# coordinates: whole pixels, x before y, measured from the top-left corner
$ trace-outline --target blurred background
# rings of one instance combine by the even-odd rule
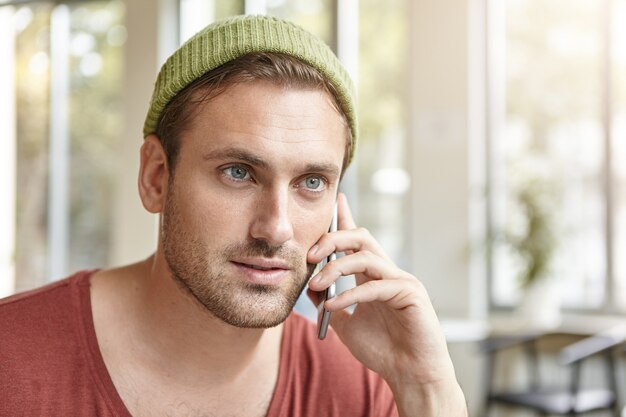
[[[144,211],[135,190],[141,132],[157,70],[174,49],[207,23],[234,14],[268,14],[292,20],[320,36],[335,50],[356,81],[359,96],[360,130],[357,157],[343,183],[360,225],[367,227],[400,266],[423,280],[439,314],[472,415],[486,415],[486,403],[496,386],[525,387],[531,378],[523,364],[527,358],[514,347],[507,360],[496,360],[484,343],[498,339],[554,334],[583,338],[616,328],[626,317],[626,0],[202,0],[22,1],[0,0],[0,135],[4,148],[0,155],[0,297],[37,287],[81,269],[112,266],[143,259],[155,249],[157,219]],[[557,371],[556,350],[549,350],[537,372],[550,374],[549,384],[565,383],[572,373]],[[611,365],[617,372],[613,412],[626,402],[623,366],[619,360]],[[604,365],[592,361],[585,383],[606,382],[600,374]],[[524,416],[524,412],[498,405],[492,408],[491,416]],[[611,354],[620,359],[621,348],[612,347]]]

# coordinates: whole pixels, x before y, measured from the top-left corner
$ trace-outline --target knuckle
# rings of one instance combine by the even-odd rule
[[[323,251],[326,252],[331,249],[334,248],[334,245],[331,234],[324,234],[318,241],[319,248]]]
[[[427,290],[425,286],[422,281],[416,278],[411,276],[410,282],[411,286],[412,287],[420,294],[427,294]]]
[[[333,275],[337,273],[337,271],[336,260],[325,265],[323,269],[324,269],[325,276],[326,275]]]
[[[358,227],[356,230],[360,237],[364,239],[369,238],[371,235],[368,229],[364,227]]]

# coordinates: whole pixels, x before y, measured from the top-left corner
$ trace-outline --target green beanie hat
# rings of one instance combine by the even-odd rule
[[[170,56],[162,67],[158,75],[143,130],[144,137],[155,132],[157,124],[164,109],[175,96],[188,85],[206,73],[232,60],[251,52],[268,52],[289,55],[317,69],[336,89],[340,106],[346,116],[352,135],[352,150],[348,161],[352,161],[357,135],[356,97],[354,86],[347,72],[330,48],[320,39],[295,24],[274,17],[262,16],[237,16],[213,23],[194,35]]]

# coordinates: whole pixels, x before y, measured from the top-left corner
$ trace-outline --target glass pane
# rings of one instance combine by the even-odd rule
[[[126,39],[126,30],[124,26],[124,7],[121,1],[71,2],[68,20],[54,20],[60,6],[47,2],[33,3],[13,9],[12,25],[15,32],[15,75],[17,156],[16,199],[1,204],[16,204],[15,271],[15,291],[30,289],[46,283],[50,278],[51,249],[62,247],[60,261],[64,274],[80,269],[107,265],[113,196],[112,184],[116,159],[115,146],[123,125],[121,106],[121,85],[123,46]],[[68,103],[67,120],[54,120],[68,127],[70,148],[66,154],[57,156],[70,173],[68,178],[50,168],[51,149],[55,146],[51,139],[51,102]],[[68,242],[56,241],[49,246],[53,221],[50,217],[50,183],[66,182],[70,191],[67,197],[67,212],[61,215],[70,221],[68,225],[61,223],[61,233],[69,237]],[[54,24],[60,31],[69,33],[69,39],[57,49],[61,53],[51,54],[51,28]],[[51,72],[58,60],[68,60],[68,73],[58,73],[52,80]],[[53,87],[68,82],[69,90],[64,92]],[[53,95],[66,94],[66,100],[54,101]],[[14,42],[10,38],[0,42]]]
[[[506,117],[503,135],[494,139],[494,184],[495,228],[500,238],[495,253],[493,297],[496,304],[510,304],[516,301],[528,261],[542,263],[549,254],[546,270],[539,273],[563,282],[562,296],[565,305],[579,307],[598,307],[604,302],[606,269],[605,255],[603,174],[602,77],[602,3],[594,0],[558,0],[547,2],[539,0],[507,0],[506,5],[506,54],[505,58]]]
[[[47,241],[48,237],[47,212],[48,159],[49,93],[50,41],[49,37],[50,17],[52,6],[43,2],[17,8],[13,17],[13,22],[16,33],[15,57],[16,73],[15,85],[17,102],[17,132],[16,223],[16,283],[15,287],[16,291],[33,288],[45,282],[47,277]]]
[[[408,251],[406,200],[410,180],[406,170],[406,144],[408,133],[408,122],[407,113],[408,93],[409,21],[409,0],[392,0],[385,2],[373,0],[364,0],[359,3],[359,82],[358,86],[360,119],[358,149],[358,172],[359,220],[362,226],[367,227],[396,262],[405,269],[411,268]]]
[[[215,19],[217,20],[231,16],[235,15],[244,14],[245,8],[245,0],[213,0],[215,9]]]
[[[126,29],[124,25],[124,5],[122,1],[72,3],[70,25],[70,64],[69,69],[70,85],[69,122],[71,147],[70,152],[70,243],[68,265],[68,272],[80,269],[99,267],[108,264],[113,207],[113,191],[116,165],[118,158],[116,151],[117,143],[122,134],[123,121],[121,92],[123,64],[123,46],[126,40]]]
[[[308,30],[321,38],[328,44],[332,44],[332,0],[267,0],[267,14],[271,16],[276,16],[293,22]]]
[[[613,254],[616,285],[614,292],[618,306],[621,311],[626,311],[626,255],[626,206],[626,45],[623,41],[626,37],[626,0],[619,0],[614,2],[612,29],[613,63],[612,72],[614,76],[613,93],[613,101],[612,158],[613,174],[615,179],[614,196],[615,227],[613,231],[615,240],[615,244]]]
[[[245,9],[245,0],[180,0],[180,40],[181,44],[209,24],[216,20],[236,15],[243,14]]]

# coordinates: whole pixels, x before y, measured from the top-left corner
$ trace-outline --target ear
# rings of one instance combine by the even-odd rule
[[[166,155],[158,137],[154,133],[145,138],[140,150],[140,165],[138,183],[140,197],[143,205],[150,213],[160,213],[163,209],[166,197],[169,174]]]

